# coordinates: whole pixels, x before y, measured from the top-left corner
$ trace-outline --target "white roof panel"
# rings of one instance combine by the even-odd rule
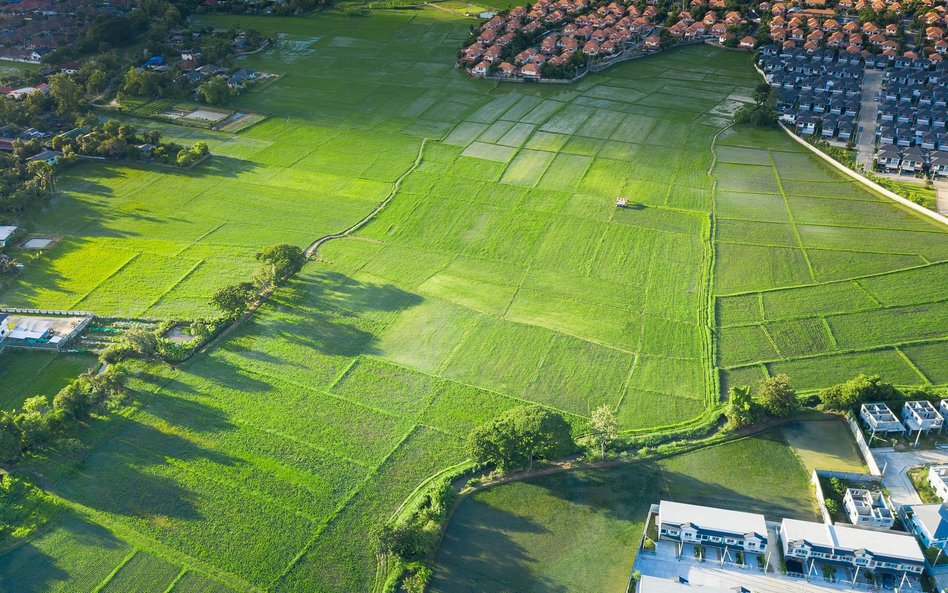
[[[853,551],[861,549],[865,549],[875,555],[881,555],[918,562],[924,562],[924,558],[915,538],[909,535],[863,529],[790,519],[783,519],[783,528],[788,539],[792,541],[804,540],[815,546]]]
[[[766,523],[764,515],[668,501],[660,501],[659,515],[662,521],[677,524],[691,523],[702,529],[740,534],[755,533],[765,537],[767,533]]]

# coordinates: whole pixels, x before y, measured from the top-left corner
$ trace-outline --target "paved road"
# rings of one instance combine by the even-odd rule
[[[898,504],[918,504],[922,502],[906,473],[909,468],[923,465],[948,463],[948,451],[939,449],[904,452],[881,452],[874,450],[873,455],[883,472],[883,484],[889,489],[892,501]]]
[[[948,216],[948,180],[939,179],[934,182],[936,190],[936,204],[937,202],[936,210],[941,214]]]
[[[880,103],[875,99],[876,94],[880,92],[883,72],[875,69],[867,69],[864,74],[863,87],[858,125],[861,131],[857,132],[857,164],[863,165],[867,170],[871,170],[876,128],[876,119]]]

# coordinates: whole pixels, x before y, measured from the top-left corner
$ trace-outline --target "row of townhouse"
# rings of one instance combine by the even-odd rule
[[[866,427],[874,433],[888,434],[892,433],[941,431],[944,425],[944,418],[948,413],[948,399],[941,399],[937,408],[929,400],[916,400],[904,402],[901,409],[901,422],[891,410],[888,405],[882,402],[868,402],[861,405],[859,415]]]
[[[877,97],[881,102],[878,112],[875,140],[877,144],[876,165],[878,169],[892,172],[896,171],[912,175],[923,173],[940,176],[948,174],[948,66],[939,65],[931,69],[916,69],[913,64],[889,70],[883,76],[883,85]]]
[[[821,572],[815,567],[824,565],[889,574],[899,579],[917,580],[925,570],[925,559],[914,537],[904,534],[784,518],[778,527],[780,543],[790,573],[810,575]],[[710,546],[723,550],[722,558],[735,553],[766,555],[772,543],[764,515],[681,503],[662,500],[659,505],[656,519],[659,540],[674,542],[680,548],[686,545]]]
[[[774,46],[768,46],[759,52],[758,63],[766,79],[777,91],[777,102],[775,106],[781,121],[794,126],[798,134],[805,136],[819,135],[823,138],[848,142],[855,132],[861,97],[863,69],[860,64],[860,55],[847,52],[820,51],[809,54],[802,50],[781,51]]]

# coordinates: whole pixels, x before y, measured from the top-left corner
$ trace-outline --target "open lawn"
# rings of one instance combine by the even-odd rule
[[[808,472],[818,469],[859,473],[867,473],[868,469],[856,445],[851,431],[845,422],[834,418],[823,420],[811,420],[794,422],[783,427],[782,433],[794,452],[800,459]]]
[[[229,108],[268,114],[268,120],[236,135],[138,121],[182,140],[206,139],[215,157],[188,173],[112,164],[74,168],[59,182],[64,194],[27,219],[32,229],[64,237],[55,247],[29,259],[24,277],[0,291],[0,304],[88,308],[101,315],[186,317],[210,314],[207,299],[217,287],[247,278],[256,249],[278,241],[302,245],[361,219],[405,176],[389,206],[353,236],[324,246],[315,260],[224,342],[183,365],[138,378],[138,407],[87,429],[87,455],[75,466],[52,459],[32,462],[74,514],[0,559],[2,590],[106,590],[153,571],[165,589],[300,592],[371,591],[377,558],[369,535],[423,479],[466,458],[462,443],[471,428],[514,406],[532,402],[558,410],[581,432],[592,409],[605,403],[615,409],[624,432],[690,424],[719,401],[715,341],[726,385],[785,368],[809,390],[885,360],[905,380],[940,377],[939,282],[909,290],[894,275],[944,271],[946,233],[840,180],[776,132],[728,128],[725,112],[757,83],[747,55],[698,45],[618,66],[575,85],[499,85],[469,79],[451,66],[472,21],[432,7],[352,18],[329,12],[310,18],[214,18],[209,25],[251,27],[278,38],[273,50],[239,60],[242,65],[282,75],[275,84],[239,96]],[[655,474],[664,493],[691,492],[696,501],[725,504],[753,499],[777,516],[799,510],[805,476],[781,439],[757,439],[651,465],[635,465],[615,484],[594,474],[559,478],[612,503],[619,488],[653,498]],[[596,511],[610,562],[603,584],[627,575],[629,549],[646,501],[640,497],[623,508]],[[586,571],[509,555],[526,574],[575,583]],[[807,314],[795,315],[789,290],[838,290],[846,282],[861,299],[810,295]],[[582,505],[563,500],[565,528],[578,525]],[[934,323],[897,324],[888,312]],[[713,137],[726,156],[713,165]],[[111,552],[82,562],[98,544]],[[878,219],[857,226],[861,208]],[[868,321],[879,328],[861,333],[853,328]],[[729,218],[717,211],[726,194]],[[808,364],[818,347],[823,365]]]
[[[0,356],[0,410],[9,410],[20,407],[23,401],[30,396],[43,394],[53,396],[68,383],[79,375],[97,365],[97,359],[91,355],[67,354],[9,349]]]
[[[807,474],[778,431],[658,461],[633,462],[610,468],[572,472],[494,487],[474,494],[464,500],[453,515],[437,557],[432,592],[443,593],[466,591],[519,591],[533,593],[561,593],[624,590],[649,505],[664,499],[763,513],[768,519],[777,520],[786,516],[811,520],[817,517],[809,492]]]

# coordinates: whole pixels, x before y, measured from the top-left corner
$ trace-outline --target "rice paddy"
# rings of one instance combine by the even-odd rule
[[[944,383],[945,310],[941,301],[948,237],[942,230],[842,180],[777,132],[728,127],[727,111],[757,83],[747,55],[696,45],[621,65],[572,85],[499,85],[469,79],[450,66],[471,21],[427,7],[351,19],[331,12],[311,18],[215,18],[207,23],[225,28],[236,21],[278,38],[272,51],[240,59],[245,66],[281,75],[271,86],[242,94],[229,109],[267,114],[269,119],[235,135],[138,120],[182,141],[206,140],[214,157],[187,173],[111,164],[74,168],[58,183],[64,194],[26,221],[34,232],[63,238],[54,247],[22,258],[27,268],[20,280],[2,287],[0,304],[89,309],[106,316],[185,318],[212,315],[208,299],[215,289],[250,275],[255,250],[277,241],[302,245],[361,220],[405,176],[389,206],[353,236],[324,245],[317,258],[223,343],[180,367],[139,376],[135,408],[82,436],[88,447],[82,462],[35,460],[69,512],[34,540],[0,556],[0,590],[119,590],[136,581],[145,591],[369,591],[376,577],[376,554],[368,536],[424,478],[464,460],[463,440],[471,428],[512,407],[532,402],[558,410],[581,431],[592,408],[611,405],[625,432],[695,423],[727,387],[786,370],[800,390],[817,389],[865,370],[899,383]],[[711,501],[727,484],[716,482],[705,492]],[[751,462],[734,455],[733,472]]]

